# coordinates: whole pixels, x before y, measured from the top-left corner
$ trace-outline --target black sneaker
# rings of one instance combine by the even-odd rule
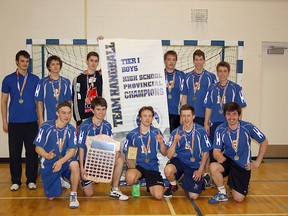
[[[178,190],[178,186],[176,185],[171,185],[171,183],[169,187],[164,193],[164,197],[172,197],[172,194]]]

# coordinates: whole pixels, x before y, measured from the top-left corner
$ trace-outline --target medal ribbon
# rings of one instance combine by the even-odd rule
[[[96,130],[97,126],[94,122],[94,118],[92,118],[93,125],[94,137],[96,134]],[[102,134],[103,128],[103,120],[100,126],[102,127],[100,127],[100,131],[99,134]]]
[[[27,80],[28,76],[28,72],[26,73],[22,86],[20,91],[20,86],[19,75],[18,68],[16,71],[17,85],[19,91],[20,97],[21,100],[23,93]]]
[[[220,97],[220,90],[221,86],[220,85],[220,81],[218,84],[218,89],[217,87],[218,91],[218,95],[217,97],[218,99],[218,103],[220,103],[220,107],[222,110],[222,106],[224,102],[225,97],[229,82],[229,80],[228,80],[226,85],[225,85],[222,97]]]
[[[202,70],[202,72],[197,83],[195,85],[195,80],[196,72],[193,71],[192,73],[192,77],[193,85],[194,96],[196,96],[196,93],[200,85],[202,77],[204,73]]]
[[[66,137],[68,129],[68,124],[66,125],[64,133],[62,143],[60,138],[59,140],[59,131],[58,122],[57,122],[58,120],[55,121],[56,133],[57,143],[59,150],[61,156],[62,149],[66,138]]]
[[[165,71],[165,77],[166,85],[168,89],[169,93],[171,92],[174,87],[175,81],[175,74],[176,74],[174,70],[173,73],[173,78],[171,82],[169,84],[168,77],[168,73],[165,68],[164,73]]]
[[[50,74],[50,82],[52,86],[53,92],[53,93],[55,96],[57,103],[58,105],[59,96],[60,98],[61,84],[61,76],[59,79],[58,87],[58,91],[57,93],[53,83],[53,80]]]
[[[150,148],[150,140],[151,142],[150,136],[150,132],[149,130],[149,135],[147,145],[145,145],[143,141],[143,137],[142,132],[140,127],[140,137],[142,145],[144,148],[144,152],[146,156],[147,159],[148,155],[148,151]]]
[[[89,81],[88,70],[86,70],[86,83],[87,87],[86,98],[88,98],[89,91],[90,91],[93,86],[94,88],[94,80],[96,76],[96,73],[94,73],[92,82],[89,84]]]
[[[191,135],[191,142],[192,140],[191,145],[192,146],[188,145],[189,151],[190,151],[192,156],[193,156],[194,147],[195,137],[195,125],[194,123],[193,129]],[[188,143],[187,136],[186,132],[182,126],[182,128],[183,132],[185,136],[184,135],[186,143]]]
[[[236,153],[237,156],[238,148],[239,139],[240,129],[240,124],[238,121],[237,132],[236,139],[234,143],[232,140],[230,129],[228,125],[228,133],[229,137],[232,147]],[[235,142],[235,146],[234,144]]]

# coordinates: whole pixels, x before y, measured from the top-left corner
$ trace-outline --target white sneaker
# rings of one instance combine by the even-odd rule
[[[37,187],[35,183],[31,182],[27,185],[30,190],[35,190]]]
[[[12,186],[10,188],[11,191],[15,191],[19,190],[20,186],[17,184],[12,184]]]
[[[110,198],[116,198],[123,201],[128,200],[129,198],[128,196],[123,194],[119,189],[112,189],[111,187],[110,194]]]
[[[74,209],[79,207],[79,203],[77,199],[77,194],[70,194],[70,202],[69,207],[73,209]]]
[[[68,189],[70,189],[71,186],[69,182],[65,181],[61,176],[60,178],[62,187]]]

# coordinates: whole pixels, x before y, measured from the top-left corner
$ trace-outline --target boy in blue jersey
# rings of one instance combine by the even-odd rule
[[[93,136],[101,134],[105,134],[111,136],[112,136],[112,129],[111,124],[104,119],[106,115],[107,107],[107,103],[105,99],[101,97],[97,97],[92,100],[91,106],[93,110],[94,115],[86,120],[80,125],[78,135],[79,159],[80,166],[81,180],[81,184],[83,191],[86,196],[92,196],[94,192],[93,182],[88,180],[87,181],[85,168],[84,168],[87,150],[86,141],[86,136]],[[130,198],[123,194],[118,188],[123,169],[124,165],[124,161],[122,155],[121,157],[121,152],[116,152],[115,165],[113,174],[112,185],[110,192],[110,198],[116,198],[120,200],[127,200]]]
[[[182,182],[182,186],[184,191],[188,192],[190,199],[197,199],[202,190],[202,180],[203,182],[202,174],[207,160],[209,156],[209,152],[212,148],[209,138],[203,126],[193,122],[195,115],[194,108],[190,105],[186,104],[181,107],[180,112],[182,123],[183,124],[173,131],[170,137],[169,141],[169,145],[167,151],[167,156],[170,160],[167,164],[164,170],[165,175],[170,182],[170,186],[164,194],[165,197],[171,197],[174,192],[178,190],[178,186],[177,186],[176,182],[183,174]]]
[[[35,139],[34,143],[36,146],[36,151],[40,156],[41,175],[45,194],[49,200],[53,200],[55,197],[60,196],[62,192],[61,181],[61,176],[63,175],[71,180],[72,189],[70,195],[70,202],[69,204],[70,208],[79,208],[79,203],[77,199],[77,187],[79,183],[79,178],[80,174],[79,165],[75,158],[77,146],[76,131],[74,126],[69,123],[72,115],[71,104],[68,100],[57,104],[57,114],[58,118],[55,120],[49,120],[43,123],[39,129],[38,135]]]
[[[182,98],[181,105],[189,104],[195,108],[195,117],[194,122],[203,126],[204,126],[205,110],[203,103],[208,89],[210,85],[217,82],[216,75],[204,69],[205,60],[205,56],[204,52],[198,49],[193,54],[193,62],[195,69],[191,72],[185,74],[185,79],[183,93],[184,94]]]
[[[27,179],[26,181],[27,187],[31,190],[36,189],[36,184],[38,168],[38,156],[35,150],[35,146],[32,144],[37,134],[38,129],[36,107],[34,99],[34,94],[39,78],[33,74],[28,72],[30,56],[28,52],[21,50],[16,55],[15,59],[17,67],[16,71],[5,77],[2,82],[1,107],[2,120],[3,132],[8,133],[9,157],[10,170],[12,185],[10,188],[11,191],[17,191],[21,185],[22,168],[21,157],[23,146],[23,142],[25,147],[26,167],[26,175]],[[9,110],[8,109],[8,105],[9,97],[10,95]],[[8,114],[9,112],[9,120],[8,118]]]
[[[233,199],[237,202],[242,202],[247,194],[248,190],[251,172],[251,169],[255,169],[259,167],[268,147],[268,141],[265,136],[257,127],[250,123],[238,119],[241,117],[241,106],[234,102],[228,102],[224,108],[224,114],[227,121],[217,127],[213,145],[213,156],[217,162],[211,163],[210,168],[213,179],[218,188],[218,192],[214,197],[209,199],[208,202],[214,204],[228,200],[224,183],[223,177],[228,176],[228,185],[231,189]],[[256,161],[253,161],[251,157],[251,138],[256,140],[260,145],[259,152]]]
[[[193,54],[193,63],[195,67],[193,71],[186,74],[185,78],[183,94],[184,94],[182,98],[181,105],[189,104],[195,108],[195,119],[192,121],[204,127],[205,113],[205,107],[203,104],[207,91],[211,84],[217,83],[216,75],[204,69],[205,60],[205,56],[204,52],[198,49]],[[205,167],[204,174],[204,189],[210,186],[209,164],[209,159],[208,157],[207,164]]]
[[[72,100],[70,80],[61,76],[60,75],[60,71],[62,67],[62,60],[57,56],[53,55],[47,59],[46,66],[49,71],[49,76],[44,78],[39,81],[37,88],[35,92],[35,99],[37,106],[37,111],[39,122],[40,126],[44,121],[57,119],[56,110],[57,105],[63,101],[70,101]]]
[[[129,185],[133,185],[143,178],[145,178],[147,188],[155,199],[159,200],[163,199],[164,187],[163,179],[159,171],[159,161],[157,157],[158,148],[163,156],[167,156],[166,148],[163,136],[159,129],[156,128],[151,125],[153,120],[154,114],[154,109],[150,106],[144,106],[139,110],[138,115],[140,121],[140,125],[127,134],[124,146],[123,152],[125,155],[129,147],[137,147],[136,168],[130,168],[127,162],[128,169],[126,172],[126,181]]]
[[[180,71],[176,69],[175,68],[177,60],[177,53],[172,50],[168,50],[164,55],[165,71],[164,69],[165,74],[166,88],[167,95],[168,109],[169,117],[170,133],[176,128],[181,125],[180,124],[180,117],[179,112],[180,100],[183,89],[184,79],[184,72]]]
[[[229,80],[228,79],[230,72],[230,63],[223,61],[218,63],[216,68],[219,81],[218,83],[213,83],[208,89],[206,97],[204,101],[204,106],[206,107],[205,114],[205,121],[204,126],[207,132],[210,136],[210,140],[213,141],[216,128],[225,121],[225,117],[223,114],[223,109],[226,103],[230,102],[234,102],[238,103],[242,107],[246,107],[246,101],[242,91],[242,88],[237,84]]]

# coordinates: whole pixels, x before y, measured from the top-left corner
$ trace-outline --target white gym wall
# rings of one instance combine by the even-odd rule
[[[282,123],[288,121],[288,116],[283,114],[280,118],[267,118],[266,113],[274,114],[274,106],[267,106],[264,113],[261,107],[263,103],[263,88],[267,88],[266,83],[262,83],[262,41],[283,42],[288,42],[288,1],[280,0],[269,1],[265,0],[209,0],[102,0],[52,0],[48,1],[40,0],[12,0],[8,1],[0,0],[0,24],[1,28],[0,41],[0,82],[8,74],[14,71],[16,67],[14,59],[17,52],[22,49],[26,49],[26,38],[84,38],[93,39],[102,34],[107,38],[161,39],[180,40],[186,39],[205,40],[244,40],[244,70],[242,83],[248,106],[244,111],[243,119],[254,123],[267,134],[277,134],[277,136],[268,136],[269,144],[288,144],[288,138],[286,134],[277,132]],[[191,9],[208,9],[208,23],[191,23]],[[0,136],[0,157],[8,157],[8,150],[7,135],[1,129]],[[271,88],[270,92],[273,96],[275,101],[282,101],[284,93],[278,95],[278,89]],[[280,75],[273,78],[275,82],[287,78]],[[253,155],[257,154],[257,145],[253,144]],[[287,68],[279,68],[283,74],[287,72]],[[275,127],[266,127],[271,124]]]

